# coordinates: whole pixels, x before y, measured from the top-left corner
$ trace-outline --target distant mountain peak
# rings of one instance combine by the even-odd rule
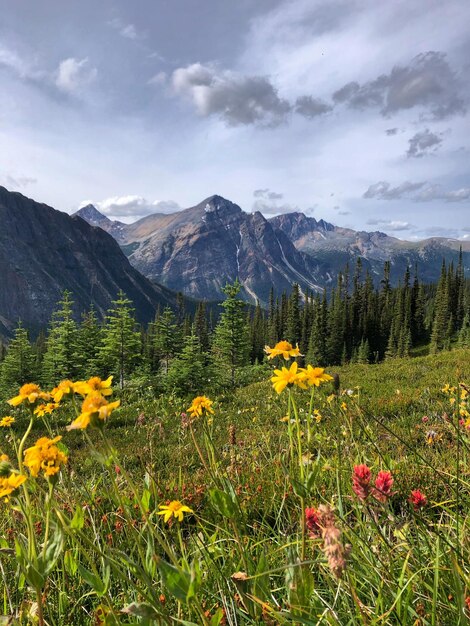
[[[111,220],[97,209],[94,205],[91,203],[81,208],[72,215],[78,216],[93,225],[100,225],[104,223],[111,223]]]

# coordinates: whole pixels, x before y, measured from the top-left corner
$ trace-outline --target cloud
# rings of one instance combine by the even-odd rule
[[[6,175],[5,180],[7,185],[12,188],[23,188],[33,184],[37,183],[37,179],[35,178],[24,176],[16,176]]]
[[[389,129],[388,129],[384,132],[389,136],[393,136],[397,134],[398,132],[398,128],[391,128]]]
[[[89,66],[89,60],[86,58],[80,60],[71,57],[61,62],[57,71],[55,82],[56,86],[62,91],[71,94],[77,94],[85,87],[92,83],[97,78],[97,69]]]
[[[406,181],[395,187],[392,187],[391,184],[385,181],[380,181],[370,186],[363,195],[363,197],[369,199],[374,198],[391,200],[394,199],[399,199],[410,194],[411,193],[418,190],[426,184],[422,182],[416,183]]]
[[[299,207],[285,203],[283,204],[279,204],[274,201],[271,202],[261,199],[254,201],[252,208],[253,213],[258,211],[266,215],[275,215],[293,212],[300,211]]]
[[[137,29],[133,23],[125,24],[120,18],[115,18],[107,23],[108,25],[118,32],[121,36],[128,39],[135,40],[142,38],[142,36],[137,30]]]
[[[169,214],[181,210],[180,205],[173,201],[149,201],[142,196],[134,195],[120,196],[111,197],[99,202],[93,202],[87,201],[81,203],[80,208],[91,203],[101,212],[105,215],[114,219],[127,218],[138,219],[147,215],[158,213],[164,213]]]
[[[414,183],[407,181],[394,187],[388,182],[383,181],[370,185],[362,197],[368,199],[391,200],[406,198],[416,202],[427,202],[437,200],[441,200],[451,203],[465,202],[470,200],[470,187],[464,187],[459,189],[447,191],[443,189],[441,185],[424,182],[418,182]]]
[[[417,132],[409,141],[409,147],[406,153],[408,157],[414,157],[418,158],[432,153],[438,150],[443,141],[442,134],[433,133],[428,128],[423,131]]]
[[[272,191],[271,190],[266,188],[267,189],[258,189],[253,192],[253,196],[257,198],[262,198],[266,200],[278,200],[283,198],[283,194]]]
[[[285,100],[279,97],[277,91],[266,76],[247,76],[226,70],[219,71],[213,66],[195,63],[186,67],[175,70],[172,75],[172,84],[175,93],[191,100],[199,115],[206,117],[213,115],[217,115],[229,126],[257,124],[265,126],[276,126],[283,122],[292,106]]]
[[[369,219],[367,222],[368,225],[380,226],[385,229],[391,231],[407,231],[413,229],[413,225],[405,221],[393,220],[373,219]]]
[[[160,71],[151,78],[148,80],[148,84],[160,85],[164,85],[167,81],[168,76],[167,75],[164,71]]]
[[[350,107],[362,110],[373,107],[380,107],[383,115],[388,116],[399,111],[411,109],[415,107],[421,107],[430,115],[431,119],[438,120],[457,114],[465,113],[465,103],[460,94],[461,87],[456,74],[451,68],[444,53],[432,51],[417,55],[407,66],[394,66],[389,74],[383,74],[373,80],[360,85],[357,81],[349,82],[333,94],[333,99],[336,104],[346,104]]]
[[[303,96],[296,99],[295,110],[298,114],[310,119],[323,115],[333,110],[333,106],[321,99],[310,96]]]

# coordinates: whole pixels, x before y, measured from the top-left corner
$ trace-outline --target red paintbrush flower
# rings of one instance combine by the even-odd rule
[[[371,472],[370,468],[366,465],[358,465],[353,467],[352,483],[353,481],[353,490],[360,500],[364,500],[368,497],[371,492],[371,487],[370,483],[371,477]]]
[[[427,498],[418,488],[410,493],[409,501],[413,506],[416,511],[424,507],[427,503]]]
[[[394,480],[390,472],[389,471],[381,470],[378,474],[375,483],[375,487],[373,491],[374,497],[379,501],[385,503],[392,494],[391,490]]]

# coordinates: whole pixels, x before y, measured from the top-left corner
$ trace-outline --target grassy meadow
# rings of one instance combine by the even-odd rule
[[[352,365],[325,370],[336,379],[323,381],[317,371],[309,381],[290,370],[293,382],[277,394],[270,380],[273,367],[290,367],[294,361],[274,360],[260,369],[260,381],[210,399],[182,399],[170,394],[158,397],[146,381],[137,381],[122,392],[96,380],[59,386],[49,399],[38,390],[24,389],[12,406],[3,401],[0,435],[2,458],[0,465],[0,572],[2,587],[0,624],[32,624],[62,626],[139,624],[144,625],[282,625],[286,624],[455,626],[470,623],[469,464],[470,412],[470,350],[456,350],[432,356],[391,360],[378,365]]]

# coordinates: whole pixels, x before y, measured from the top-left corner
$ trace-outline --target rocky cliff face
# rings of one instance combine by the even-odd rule
[[[435,238],[417,242],[402,241],[378,231],[370,232],[347,229],[295,212],[265,219],[261,213],[247,214],[237,205],[219,196],[212,196],[196,206],[176,213],[150,215],[130,225],[121,224],[117,238],[132,264],[146,276],[170,288],[200,299],[221,299],[223,285],[238,278],[243,286],[245,300],[267,304],[271,287],[278,294],[284,290],[289,291],[295,281],[304,289],[319,290],[334,283],[338,274],[347,264],[354,265],[357,257],[361,257],[364,269],[369,269],[377,284],[382,276],[384,261],[391,260],[391,277],[394,284],[401,280],[407,266],[417,266],[421,280],[429,282],[438,280],[443,259],[457,261],[460,245],[464,250],[464,264],[470,272],[470,242]],[[102,215],[104,228],[110,232],[112,222]],[[97,225],[100,219],[94,212],[91,217]]]
[[[247,214],[237,205],[215,194],[196,206],[171,215],[155,215],[145,218],[126,228],[124,249],[133,265],[146,276],[173,289],[179,289],[190,296],[206,299],[221,299],[221,288],[238,277],[243,286],[245,299],[252,301],[258,300],[263,304],[267,304],[271,287],[277,291],[290,290],[293,283],[297,282],[305,289],[317,289],[316,279],[320,277],[316,263],[304,254],[298,251],[282,231],[276,231],[261,213]]]
[[[114,239],[100,228],[93,227],[79,217],[72,217],[66,214],[0,187],[0,333],[10,332],[20,318],[25,325],[33,329],[45,328],[56,303],[65,289],[71,290],[76,304],[77,313],[88,309],[92,303],[99,314],[103,315],[121,288],[133,302],[139,319],[145,321],[151,320],[158,304],[174,304],[174,294],[163,288],[153,284],[132,267]]]
[[[72,215],[80,217],[93,226],[96,226],[112,235],[118,242],[122,242],[125,230],[127,225],[123,222],[110,220],[109,218],[96,209],[95,205],[87,204]]]

